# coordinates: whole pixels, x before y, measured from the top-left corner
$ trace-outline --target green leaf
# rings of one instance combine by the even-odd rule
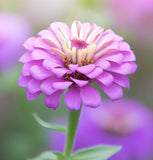
[[[66,128],[62,126],[56,125],[51,124],[43,120],[35,113],[33,113],[33,116],[38,123],[42,126],[48,129],[54,130],[60,132],[66,133]]]
[[[105,145],[101,146],[97,146],[90,148],[82,150],[79,151],[75,153],[71,156],[71,160],[105,160],[107,159],[117,152],[123,147],[119,146],[112,146]]]
[[[30,159],[27,160],[59,160],[61,159],[57,159],[57,154],[56,156],[53,152],[49,151],[46,151],[44,152],[38,156],[34,158]]]
[[[59,152],[55,152],[53,153],[57,155],[57,160],[66,160],[65,156],[61,153]]]

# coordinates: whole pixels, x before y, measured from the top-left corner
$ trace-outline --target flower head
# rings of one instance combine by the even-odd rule
[[[103,106],[98,108],[95,110],[85,107],[83,108],[79,123],[74,150],[77,150],[83,148],[90,147],[96,145],[108,144],[111,145],[121,145],[123,146],[122,150],[110,158],[110,160],[146,160],[144,159],[151,160],[153,157],[153,124],[152,126],[153,120],[153,112],[146,107],[138,101],[131,99],[123,99],[118,101],[113,102],[107,101],[103,101]],[[50,148],[57,151],[62,151],[64,147],[65,134],[50,132],[49,135]],[[61,122],[63,123],[63,119],[61,119]],[[57,122],[59,124],[59,118]]]
[[[15,62],[16,64],[19,57],[20,57],[23,52],[23,48],[22,45],[25,40],[30,36],[32,31],[30,26],[24,18],[16,14],[9,13],[5,12],[1,12],[0,15],[0,72],[5,70],[10,67],[14,65]]]
[[[64,96],[65,103],[69,109],[79,110],[82,102],[85,106],[98,107],[101,103],[101,98],[100,94],[96,89],[92,87],[91,82],[96,82],[113,101],[122,97],[122,87],[129,87],[129,81],[126,75],[135,72],[137,65],[132,61],[135,61],[135,56],[127,43],[123,41],[123,38],[117,35],[111,30],[105,30],[93,23],[81,23],[75,20],[70,29],[66,24],[58,22],[51,24],[49,28],[38,33],[38,37],[32,37],[25,42],[24,46],[27,51],[20,59],[20,62],[24,63],[22,70],[22,76],[19,78],[18,85],[26,88],[27,98],[29,100],[34,99],[42,93],[45,93],[45,104],[49,107],[56,109],[58,106],[60,97],[64,90],[68,89]]]

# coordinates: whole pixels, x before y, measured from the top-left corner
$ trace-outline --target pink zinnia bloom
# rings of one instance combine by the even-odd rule
[[[23,53],[23,49],[22,45],[25,40],[30,36],[32,31],[30,26],[26,20],[21,16],[16,14],[4,12],[0,12],[0,71],[3,71],[8,68],[13,66],[16,62],[17,64],[18,59],[21,55]]]
[[[129,81],[126,75],[129,74],[134,73],[137,67],[133,61],[135,61],[135,56],[127,43],[123,41],[123,38],[117,35],[111,30],[105,30],[93,23],[81,23],[75,20],[70,29],[66,24],[58,22],[52,23],[49,28],[38,33],[38,38],[32,37],[25,42],[24,46],[27,51],[20,59],[20,62],[24,63],[22,70],[22,75],[19,79],[18,84],[19,86],[26,87],[27,99],[31,100],[37,97],[43,92],[45,95],[45,104],[49,107],[55,109],[59,106],[60,95],[65,91],[63,90],[68,89],[64,96],[64,101],[69,109],[79,110],[82,102],[85,106],[98,107],[101,103],[101,98],[100,93],[96,89],[92,87],[91,82],[96,82],[109,97],[113,100],[120,99],[122,96],[123,92],[121,87],[129,88]]]

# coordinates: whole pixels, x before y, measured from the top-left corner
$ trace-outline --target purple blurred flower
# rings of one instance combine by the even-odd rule
[[[124,100],[114,101],[116,102],[104,101],[103,106],[98,108],[95,110],[91,108],[84,107],[80,120],[78,128],[74,150],[80,149],[100,144],[121,145],[123,146],[122,150],[111,158],[109,160],[151,160],[153,157],[153,151],[152,153],[153,147],[153,113],[139,102],[135,100],[125,99]],[[57,151],[63,151],[65,138],[64,134],[51,131],[49,135],[49,143],[51,149]]]
[[[70,110],[79,110],[82,101],[84,105],[92,107],[98,107],[101,103],[101,98],[100,94],[90,83],[94,81],[98,84],[107,95],[113,100],[118,99],[122,97],[122,87],[129,87],[129,81],[126,75],[135,72],[137,65],[132,61],[135,61],[135,56],[127,43],[123,41],[123,38],[117,35],[111,30],[105,30],[93,23],[81,23],[75,20],[70,29],[66,24],[59,22],[52,23],[49,28],[40,32],[37,38],[33,37],[27,40],[24,45],[27,52],[20,58],[20,62],[24,63],[22,70],[22,76],[19,78],[18,85],[26,88],[27,99],[31,100],[37,97],[43,92],[45,95],[45,104],[49,107],[55,109],[59,106],[59,99],[64,90],[68,88],[68,89],[64,96],[65,103]]]
[[[152,22],[153,16],[153,0],[109,0],[109,3],[114,19],[120,27],[127,29],[130,29],[135,34],[137,34],[137,36],[141,36],[142,39],[139,40],[142,40],[144,43],[146,39],[153,36],[153,20]]]
[[[16,14],[11,13],[1,12],[0,15],[0,71],[2,71],[10,67],[15,63],[17,63],[18,58],[21,56],[23,49],[22,45],[25,40],[31,35],[31,28],[24,18]]]

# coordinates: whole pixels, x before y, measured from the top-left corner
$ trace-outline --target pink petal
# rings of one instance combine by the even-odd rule
[[[109,97],[113,100],[117,100],[121,98],[123,96],[123,92],[122,88],[118,85],[113,83],[113,84],[109,86],[105,86],[101,84],[100,86],[103,90],[108,96]]]
[[[89,78],[93,79],[97,77],[101,74],[102,74],[103,70],[99,67],[95,67],[95,69],[87,75]]]
[[[54,53],[56,55],[62,58],[65,58],[66,57],[65,53],[61,50],[53,47],[50,47],[50,51]]]
[[[83,38],[83,40],[85,40],[86,41],[89,36],[93,31],[94,29],[98,27],[96,24],[92,23],[83,23],[82,26],[82,28],[85,24],[86,28],[84,28],[84,32],[85,34]]]
[[[104,28],[100,27],[97,26],[88,37],[86,41],[86,42],[90,44],[91,43],[96,43],[102,35],[103,31],[104,33]]]
[[[70,71],[65,68],[55,68],[51,70],[53,71],[52,72],[58,76],[59,77],[61,77],[65,74],[69,72]]]
[[[74,65],[75,64],[71,64],[70,63],[69,68],[72,72],[75,72],[77,70],[78,66],[78,64]]]
[[[71,86],[73,82],[67,81],[64,81],[60,82],[54,82],[53,84],[53,88],[55,88],[57,90],[64,90],[70,86],[70,84]]]
[[[24,63],[26,63],[32,60],[31,56],[31,52],[28,52],[24,54],[20,57],[19,62]]]
[[[104,34],[106,33],[102,34],[101,38],[99,40],[96,44],[97,44],[97,49],[96,50],[97,52],[109,45],[109,44],[113,42],[113,36],[110,34]]]
[[[80,87],[81,87],[87,84],[88,82],[89,81],[75,79],[75,78],[70,77],[71,79],[72,81],[73,79],[73,83],[74,82]]]
[[[130,87],[128,86],[130,86],[128,77],[124,75],[112,73],[112,74],[114,78],[114,82],[123,87],[128,88]]]
[[[96,25],[95,24],[87,23],[82,23],[81,26],[80,31],[79,38],[83,40],[87,40],[86,39],[88,36],[92,31]]]
[[[45,30],[41,30],[38,34],[38,37],[42,37],[42,36],[47,34],[51,34],[53,33],[49,30],[47,29],[43,29]]]
[[[106,86],[108,86],[112,84],[114,79],[112,75],[113,74],[111,74],[107,72],[103,72],[102,75],[100,75],[97,79],[98,81],[102,83]]]
[[[53,59],[48,59],[44,60],[42,64],[45,69],[50,70],[54,69],[55,68],[59,68],[64,67],[62,63],[63,62],[61,62],[56,59],[51,58]]]
[[[35,37],[32,37],[30,38],[26,41],[25,42],[23,45],[25,49],[30,51],[34,50],[34,43],[36,39]]]
[[[121,42],[120,43],[120,50],[123,51],[127,51],[131,50],[131,49],[128,43],[123,41]]]
[[[137,64],[136,64],[132,62],[131,61],[132,69],[131,73],[134,73],[137,69]]]
[[[122,53],[124,57],[123,58],[123,62],[130,61],[136,61],[136,59],[135,55],[132,50],[128,50],[130,51],[122,51]]]
[[[44,68],[38,65],[35,65],[31,67],[30,72],[31,70],[31,75],[36,79],[38,80],[42,80],[46,78],[47,78],[52,75],[52,72],[44,69]]]
[[[49,96],[47,94],[45,97],[45,104],[47,107],[55,109],[59,106],[61,94],[64,92],[62,91],[56,91],[56,92]]]
[[[103,58],[109,61],[119,63],[119,64],[122,63],[123,59],[123,55],[120,53],[113,53],[103,56]]]
[[[43,81],[40,87],[41,91],[47,95],[50,95],[56,91],[54,87],[53,89],[53,83],[57,82],[58,81],[60,80],[55,77],[50,77],[52,78],[49,78]]]
[[[110,68],[111,67],[111,63],[106,60],[102,58],[97,60],[96,59],[95,65],[101,67],[102,71],[104,68],[106,70]]]
[[[37,80],[33,79],[32,79],[28,82],[27,87],[28,91],[32,94],[36,93],[36,92],[40,91],[40,86],[42,82],[42,81]]]
[[[93,59],[94,60],[96,60],[101,57],[108,54],[115,52],[119,50],[119,43],[117,42],[113,42],[106,47],[100,50],[99,48],[99,50],[95,55]]]
[[[50,28],[55,34],[59,39],[60,41],[59,35],[59,31],[65,39],[65,40],[69,40],[71,35],[71,33],[69,27],[68,28],[67,24],[59,22],[54,22],[56,23],[51,23],[50,26]]]
[[[31,80],[31,76],[25,76],[27,77],[24,76],[20,76],[18,80],[18,86],[25,87],[26,87],[28,82]]]
[[[47,52],[40,49],[36,49],[32,52],[31,56],[33,60],[38,60],[47,59],[51,59],[51,55],[50,57],[49,53],[47,53]]]
[[[109,71],[121,74],[126,75],[126,74],[130,74],[135,72],[137,68],[137,65],[135,63],[131,62],[126,62],[128,63],[124,63],[120,65],[115,63],[111,63],[111,68],[107,70]]]
[[[53,47],[55,47],[61,49],[61,45],[60,44],[54,35],[50,32],[50,34],[46,34],[42,35],[42,37],[41,38],[49,45]]]
[[[101,105],[101,96],[99,92],[89,84],[85,86],[84,85],[81,89],[80,87],[80,92],[81,98],[84,104],[85,105],[91,107],[97,107]]]
[[[74,38],[78,38],[79,36],[80,31],[81,27],[81,23],[78,21],[74,21],[71,26],[71,31],[73,39]]]
[[[90,65],[82,66],[77,68],[77,71],[83,74],[87,74],[91,72],[95,67],[95,65],[93,64],[88,64]]]
[[[34,47],[40,49],[49,50],[50,46],[51,45],[49,45],[42,40],[41,38],[37,38],[34,43]]]
[[[106,30],[104,34],[107,35],[111,35],[112,36],[114,41],[123,41],[123,37],[119,36],[118,35],[114,33],[115,32],[110,29],[109,29],[107,30]]]
[[[28,90],[27,88],[26,92],[26,96],[27,100],[32,100],[38,97],[41,93],[41,91],[35,92],[37,93],[31,94]]]
[[[22,68],[22,75],[26,76],[30,76],[31,75],[30,70],[32,66],[37,65],[41,65],[42,61],[32,61],[25,63]]]
[[[80,92],[79,88],[74,85],[72,86],[71,86],[67,92],[66,92],[64,96],[64,100],[67,106],[70,110],[79,110],[81,106],[81,100],[80,93],[78,92]]]

